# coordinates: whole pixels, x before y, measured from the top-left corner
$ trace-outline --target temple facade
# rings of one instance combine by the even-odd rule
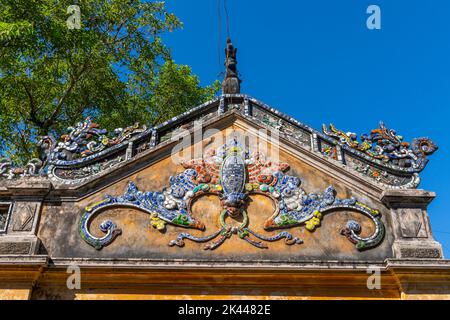
[[[31,160],[26,167],[16,168],[6,158],[0,161],[0,299],[364,299],[450,299],[450,261],[444,260],[441,245],[433,239],[427,208],[436,194],[419,188],[420,174],[437,147],[429,138],[418,138],[409,143],[395,131],[380,122],[379,127],[359,136],[327,124],[319,131],[249,96],[240,93],[240,82],[236,66],[236,50],[229,40],[226,52],[226,73],[221,96],[150,129],[138,124],[109,133],[101,128],[89,118],[69,128],[63,137],[43,136],[39,142],[45,156]]]

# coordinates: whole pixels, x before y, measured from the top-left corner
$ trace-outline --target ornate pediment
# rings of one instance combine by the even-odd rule
[[[178,258],[199,249],[203,252],[228,252],[229,247],[246,245],[253,256],[264,251],[288,259],[299,250],[307,257],[318,259],[331,255],[344,259],[383,259],[391,256],[396,221],[391,219],[389,208],[382,201],[382,193],[393,189],[406,191],[418,186],[420,171],[424,169],[428,158],[437,148],[429,139],[421,138],[408,145],[395,131],[386,129],[384,125],[358,140],[354,134],[341,132],[333,126],[320,132],[246,95],[232,94],[219,97],[155,127],[147,128],[138,124],[109,133],[101,128],[89,118],[73,127],[68,128],[67,133],[58,139],[48,136],[40,140],[46,158],[33,160],[26,168],[14,168],[5,160],[0,167],[4,189],[0,191],[6,196],[19,190],[17,186],[37,181],[44,181],[52,186],[51,190],[43,192],[49,204],[44,207],[41,229],[42,236],[50,245],[49,251],[59,255],[69,254],[120,256],[125,254],[139,257],[150,247],[152,254]],[[187,147],[210,144],[207,132],[214,129],[225,141],[207,152],[178,163],[171,161],[171,152],[185,138],[194,137]],[[235,137],[234,129],[258,137],[260,129],[268,131],[268,137],[276,136],[282,158],[275,158],[263,150],[254,150],[252,143]],[[55,237],[50,231],[54,223],[54,203],[61,202],[61,211],[74,215],[62,227],[75,242],[71,250],[52,244],[68,240],[59,231]],[[136,211],[147,214],[146,220],[135,220]],[[150,234],[146,227],[150,225],[155,233]],[[201,136],[200,142],[194,138],[199,131]],[[232,127],[232,134],[223,133]],[[420,232],[428,237],[425,229]],[[144,238],[135,238],[138,233]]]

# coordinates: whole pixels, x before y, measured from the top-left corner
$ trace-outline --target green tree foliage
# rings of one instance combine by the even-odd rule
[[[35,145],[38,136],[50,133],[58,137],[69,126],[90,115],[101,125],[110,130],[116,127],[124,127],[137,122],[153,126],[211,98],[220,89],[217,82],[207,87],[200,86],[199,80],[187,66],[176,65],[171,59],[170,50],[162,44],[161,35],[181,27],[181,23],[175,15],[166,11],[163,2],[131,0],[80,0],[76,2],[81,10],[81,29],[69,29],[66,22],[69,16],[67,9],[75,0],[0,0],[0,156],[7,156],[18,162],[23,162],[39,153]]]

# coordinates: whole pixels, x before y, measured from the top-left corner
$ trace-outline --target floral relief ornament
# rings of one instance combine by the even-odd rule
[[[205,224],[192,214],[192,204],[198,199],[207,195],[214,195],[220,198],[222,209],[219,216],[219,228],[204,237],[196,237],[187,232],[181,232],[176,239],[170,240],[169,245],[183,247],[186,239],[194,242],[205,243],[204,250],[212,250],[218,247],[235,234],[241,239],[258,248],[268,248],[267,243],[283,239],[287,245],[297,245],[304,242],[287,231],[282,231],[275,235],[265,235],[252,230],[247,210],[250,198],[254,195],[262,195],[271,199],[275,205],[275,212],[264,222],[264,230],[288,229],[302,225],[311,232],[320,227],[324,214],[336,210],[349,210],[358,212],[370,219],[375,224],[375,231],[369,237],[360,237],[361,227],[359,223],[351,219],[340,233],[345,236],[360,250],[372,248],[378,245],[383,239],[385,230],[379,212],[358,201],[354,198],[340,199],[335,196],[335,189],[330,185],[322,194],[307,193],[301,187],[301,181],[298,177],[286,175],[290,165],[283,163],[273,163],[264,159],[260,153],[250,154],[235,138],[222,147],[201,159],[183,162],[184,172],[169,179],[169,186],[158,192],[141,192],[134,183],[130,181],[124,194],[120,196],[106,195],[104,200],[87,207],[80,221],[79,230],[82,237],[87,243],[97,249],[101,249],[111,243],[123,231],[109,220],[100,223],[100,229],[105,235],[101,237],[94,236],[89,230],[90,223],[96,215],[107,209],[117,207],[127,207],[139,209],[150,214],[150,225],[158,230],[163,231],[167,224],[188,229],[205,230]],[[240,221],[239,225],[231,225],[226,222],[227,217]]]

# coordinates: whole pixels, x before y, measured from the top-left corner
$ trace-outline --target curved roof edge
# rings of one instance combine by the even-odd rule
[[[426,165],[428,161],[427,157],[438,148],[429,138],[415,138],[411,144],[403,141],[402,137],[393,130],[387,129],[382,122],[379,128],[373,130],[368,134],[361,135],[360,142],[354,133],[341,131],[330,125],[329,129],[324,125],[321,132],[286,114],[246,94],[224,94],[191,109],[152,128],[141,127],[137,124],[126,128],[117,128],[112,136],[93,122],[90,117],[69,129],[69,133],[58,140],[50,136],[43,137],[39,143],[46,153],[46,159],[34,159],[24,168],[13,168],[11,163],[6,159],[0,161],[0,178],[14,179],[29,175],[42,175],[69,181],[78,180],[84,177],[75,172],[80,168],[91,175],[131,158],[143,150],[150,149],[167,140],[169,135],[175,130],[187,126],[201,119],[212,119],[231,110],[236,110],[248,118],[277,130],[284,136],[292,139],[302,147],[325,156],[331,161],[337,161],[353,170],[374,180],[388,188],[416,188],[420,180],[418,174]],[[84,168],[96,166],[97,170],[88,170]],[[58,175],[58,171],[66,173],[62,176]]]

